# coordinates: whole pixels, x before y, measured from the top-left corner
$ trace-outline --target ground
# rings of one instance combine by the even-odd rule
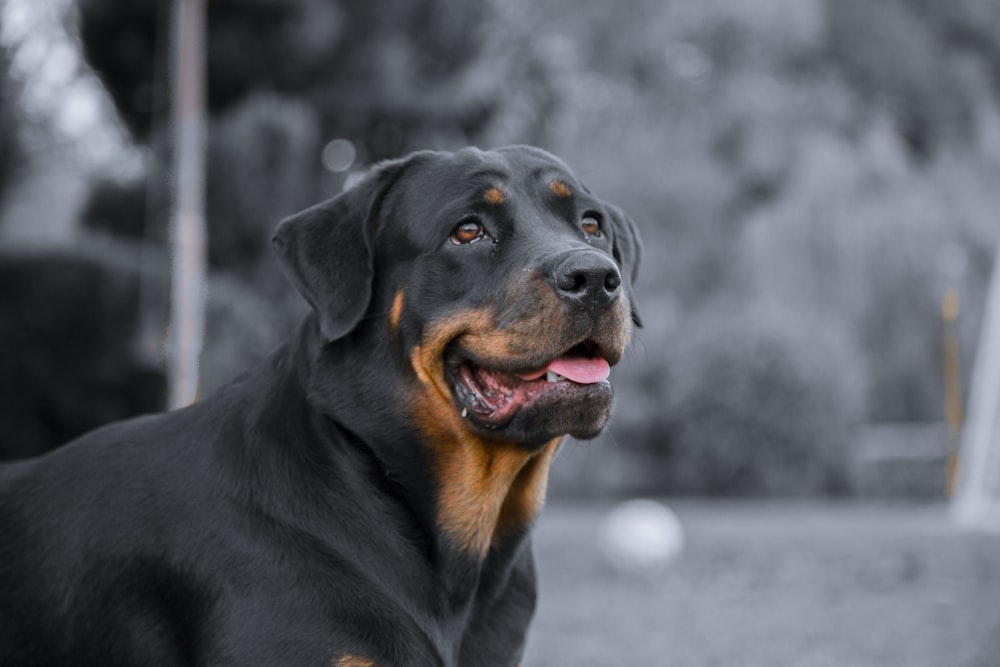
[[[546,509],[535,532],[541,597],[524,662],[524,667],[777,667],[1000,667],[1000,537],[969,533],[953,525],[944,506],[666,501],[679,515],[687,536],[684,554],[668,569],[636,576],[617,573],[601,558],[597,535],[610,506],[554,504]]]

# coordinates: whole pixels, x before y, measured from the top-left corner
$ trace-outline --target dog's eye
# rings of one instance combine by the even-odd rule
[[[456,226],[451,233],[450,240],[456,245],[460,245],[472,243],[481,240],[485,235],[485,230],[481,222],[473,218],[464,220]]]
[[[586,214],[581,221],[581,226],[584,232],[589,236],[599,238],[601,235],[601,225],[600,220],[596,214]]]

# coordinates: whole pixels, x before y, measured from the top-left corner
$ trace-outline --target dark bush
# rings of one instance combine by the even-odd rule
[[[168,324],[159,300],[140,302],[139,246],[129,244],[94,247],[86,243],[84,249],[73,251],[48,250],[16,255],[0,254],[0,461],[39,455],[99,426],[134,415],[164,410],[166,386],[162,355]],[[201,363],[201,396],[207,396],[260,360],[285,338],[305,313],[305,303],[295,297],[276,304],[236,279],[218,274],[209,280],[205,342]],[[159,297],[167,288],[166,275],[150,267],[164,263],[162,253],[147,251],[143,271],[147,296]]]
[[[25,157],[21,140],[21,114],[18,102],[18,87],[9,75],[10,58],[7,47],[0,45],[0,203],[3,203],[10,188],[19,176]]]
[[[852,345],[827,324],[813,324],[773,308],[730,304],[707,309],[682,326],[646,366],[664,371],[640,372],[632,385],[623,388],[622,403],[637,403],[644,418],[626,407],[615,430],[617,443],[646,459],[648,491],[676,494],[747,495],[799,495],[845,491],[847,450],[853,431],[861,420],[865,394],[863,380],[853,369],[857,356]]]
[[[321,170],[318,123],[314,113],[300,102],[271,95],[255,95],[248,98],[234,110],[215,119],[210,126],[207,163],[207,220],[209,239],[209,260],[214,268],[237,272],[246,278],[253,278],[262,262],[269,274],[275,267],[271,260],[271,236],[279,220],[318,201],[320,197]]]
[[[0,460],[38,455],[98,426],[137,414],[161,410],[164,406],[164,376],[156,361],[141,354],[139,343],[139,284],[137,272],[82,255],[50,251],[18,256],[0,254]]]
[[[827,36],[829,60],[851,81],[853,87],[872,102],[885,107],[894,118],[900,133],[914,157],[923,160],[934,154],[948,140],[963,136],[971,128],[974,99],[964,90],[944,46],[933,33],[930,26],[911,10],[912,3],[895,1],[836,0],[828,3]]]
[[[374,3],[351,0],[214,0],[207,4],[207,105],[212,116],[229,111],[260,90],[302,97],[316,110],[324,136],[344,136],[363,146],[375,160],[408,149],[411,137],[456,131],[474,132],[489,120],[491,109],[503,99],[504,88],[494,87],[488,99],[478,94],[469,94],[469,80],[477,78],[484,39],[480,27],[488,12],[484,1],[390,0]],[[168,108],[166,52],[171,3],[137,2],[130,0],[82,0],[78,6],[81,40],[86,59],[103,80],[123,120],[138,140],[148,142]]]
[[[141,178],[123,181],[117,179],[107,178],[98,180],[92,185],[87,199],[80,213],[81,224],[87,229],[134,241],[150,241],[160,244],[164,243],[166,238],[166,229],[162,222],[147,225],[146,220],[149,210],[147,206],[147,178]]]
[[[315,115],[300,102],[270,95],[257,95],[248,98],[236,109],[210,122],[207,152],[206,221],[208,233],[208,260],[213,269],[233,272],[256,283],[260,267],[273,278],[270,239],[277,224],[283,217],[315,203],[321,196],[321,166],[318,151],[318,130]],[[143,177],[133,180],[100,179],[94,184],[81,214],[82,223],[86,228],[126,239],[139,240],[162,247],[169,239],[169,212],[158,206],[149,206],[151,178]],[[263,285],[283,285],[283,281],[263,279]]]

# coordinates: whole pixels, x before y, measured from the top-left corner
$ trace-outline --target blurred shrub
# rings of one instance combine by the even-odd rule
[[[147,250],[140,268],[138,248],[130,244],[84,241],[73,251],[52,250],[0,255],[0,461],[41,454],[106,423],[139,414],[159,411],[165,408],[166,383],[162,353],[168,326],[158,296],[167,289],[166,263],[162,254]],[[201,395],[206,397],[260,360],[288,335],[292,322],[302,319],[306,306],[297,298],[278,306],[234,277],[214,275],[209,280],[205,345],[201,360]]]
[[[213,119],[210,125],[207,151],[206,222],[208,230],[208,258],[212,268],[237,273],[244,279],[259,283],[264,290],[277,285],[277,294],[283,294],[284,281],[274,278],[270,239],[276,225],[283,217],[315,203],[320,197],[320,164],[317,150],[318,134],[316,117],[302,102],[270,95],[253,95],[230,112]],[[120,237],[161,245],[167,242],[169,221],[165,211],[149,202],[149,197],[164,194],[155,190],[152,178],[145,177],[131,181],[105,179],[96,181],[80,215],[85,228]],[[258,281],[261,264],[268,276]]]
[[[345,137],[361,146],[372,161],[433,144],[433,138],[474,135],[489,121],[493,106],[505,98],[504,87],[493,85],[480,68],[484,36],[480,28],[488,14],[484,0],[445,3],[438,0],[387,0],[377,3],[352,0],[215,0],[207,4],[208,108],[213,115],[230,111],[257,92],[270,91],[302,98],[315,110],[323,137]],[[138,140],[145,142],[155,135],[156,119],[167,111],[166,64],[155,60],[166,51],[170,3],[138,2],[131,0],[82,0],[79,4],[81,42],[88,61],[104,81],[122,118]]]
[[[91,186],[90,191],[80,213],[80,221],[84,228],[124,239],[136,241],[154,242],[160,244],[165,243],[167,231],[162,223],[147,225],[146,218],[150,210],[147,203],[147,192],[148,182],[146,178],[139,178],[131,180],[121,180],[113,178],[99,178]]]
[[[831,322],[805,322],[802,314],[760,301],[748,304],[714,303],[687,319],[662,349],[646,351],[649,361],[622,393],[614,429],[616,441],[646,461],[648,492],[680,494],[751,495],[789,495],[838,493],[846,490],[847,446],[863,415],[864,379],[856,372],[858,348]],[[637,399],[644,407],[639,414],[632,405]]]
[[[3,202],[10,188],[19,176],[25,157],[21,140],[21,115],[18,99],[19,89],[9,74],[10,58],[7,46],[0,45],[0,203]]]
[[[245,278],[254,278],[262,261],[274,279],[270,240],[278,220],[316,202],[320,196],[320,162],[317,150],[319,136],[316,115],[300,101],[263,94],[248,97],[236,108],[214,119],[210,127],[208,147],[207,219],[209,239],[209,261],[215,268],[237,272]]]
[[[256,288],[230,274],[216,272],[209,278],[205,339],[200,361],[200,396],[209,396],[222,386],[252,368],[286,340],[308,311],[306,303],[289,289],[287,298],[275,299],[273,295]],[[285,284],[276,265],[269,279],[274,283]]]
[[[255,95],[211,122],[208,146],[207,216],[209,276],[205,349],[202,356],[202,395],[207,395],[263,357],[291,331],[304,314],[304,304],[281,274],[272,255],[270,239],[279,220],[316,202],[320,196],[319,157],[316,152],[317,122],[310,110],[299,102],[270,95]],[[148,305],[165,333],[166,325],[166,251],[168,215],[147,199],[158,194],[148,177],[133,181],[102,180],[95,183],[81,215],[85,229],[145,244],[144,261],[160,266],[159,284],[150,288]]]
[[[856,372],[859,353],[831,322],[809,324],[803,314],[774,307],[757,308],[721,308],[683,332],[668,366],[667,408],[674,422],[664,460],[668,487],[676,492],[795,494],[844,491],[847,446],[862,417],[865,389],[862,377]]]
[[[943,157],[922,168],[912,168],[890,121],[872,124],[853,139],[823,132],[802,133],[785,196],[748,216],[740,254],[757,289],[804,312],[815,311],[843,323],[861,343],[863,354],[852,363],[867,375],[870,389],[866,418],[873,421],[925,421],[943,419],[943,398],[940,303],[946,289],[957,288],[964,302],[959,327],[960,348],[970,368],[991,264],[991,253],[1000,234],[994,212],[1000,208],[1000,194],[988,185],[1000,176],[997,166],[968,157],[959,160]]]
[[[973,101],[960,84],[960,78],[955,76],[954,63],[928,24],[912,11],[911,6],[917,3],[898,1],[834,0],[827,3],[828,56],[852,82],[854,87],[873,103],[881,105],[892,115],[907,146],[917,158],[925,158],[937,151],[947,139],[958,137],[968,139]]]
[[[41,454],[97,426],[134,415],[164,409],[164,379],[161,368],[143,353],[139,344],[139,286],[137,270],[83,253],[50,251],[24,255],[0,254],[0,460]]]
[[[333,137],[350,139],[362,163],[412,148],[533,141],[563,156],[594,191],[624,206],[640,225],[647,246],[638,295],[646,323],[631,363],[620,370],[618,407],[611,437],[630,458],[615,469],[618,485],[663,492],[788,493],[837,489],[842,485],[843,449],[859,419],[923,421],[941,419],[940,299],[946,287],[957,287],[964,302],[958,326],[964,368],[969,369],[991,257],[1000,229],[996,222],[1000,119],[996,97],[1000,59],[995,32],[997,8],[988,0],[929,3],[923,0],[630,1],[627,8],[597,0],[393,3],[230,1],[211,3],[213,120],[210,153],[212,262],[239,278],[223,290],[234,306],[220,322],[262,321],[259,297],[285,285],[265,256],[271,226],[316,184],[320,143]],[[129,43],[125,0],[85,0],[82,15],[95,31],[84,43],[120,61]],[[122,79],[92,59],[111,85],[120,108],[149,98],[152,70]],[[209,355],[228,369],[264,343],[263,339],[225,341]],[[306,101],[318,120],[287,99],[256,95],[263,88]],[[301,303],[278,296],[268,308]],[[95,210],[116,212],[95,194]]]

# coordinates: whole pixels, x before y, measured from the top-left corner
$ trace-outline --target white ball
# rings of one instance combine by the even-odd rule
[[[604,520],[600,531],[600,543],[605,558],[612,567],[621,572],[633,574],[663,569],[673,562],[682,552],[684,544],[684,532],[680,521],[674,512],[661,503],[646,499],[634,499],[622,503],[612,510]]]

